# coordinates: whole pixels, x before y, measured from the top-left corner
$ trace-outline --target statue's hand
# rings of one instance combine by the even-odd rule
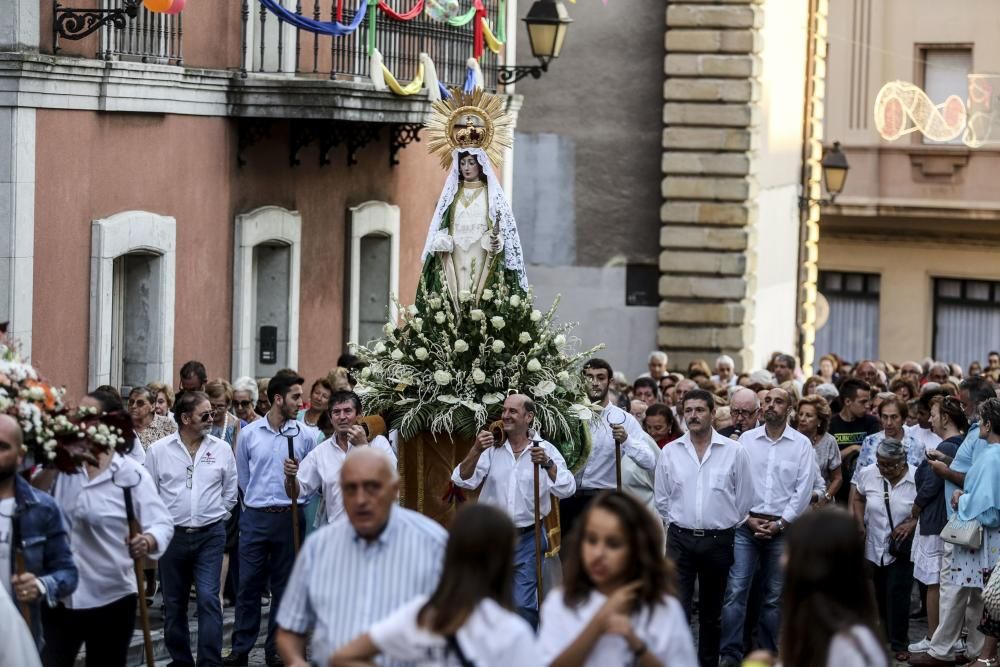
[[[503,248],[503,239],[498,235],[489,235],[488,239],[484,239],[484,245],[486,250],[493,255],[499,254]]]
[[[431,244],[430,250],[433,252],[452,253],[454,250],[454,240],[452,236],[446,233],[442,232],[436,235]]]

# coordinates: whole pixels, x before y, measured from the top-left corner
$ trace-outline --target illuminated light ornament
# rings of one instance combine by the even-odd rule
[[[1000,76],[983,74],[969,74],[969,81],[968,120],[963,137],[963,141],[968,147],[976,148],[989,144],[995,144],[1000,143],[1000,115],[996,112],[1000,106],[1000,99],[995,99],[1000,89]]]
[[[874,117],[876,128],[882,138],[888,141],[894,141],[903,136],[915,132],[920,132],[929,140],[941,142],[951,141],[961,135],[966,125],[967,112],[964,102],[957,95],[950,95],[941,105],[935,105],[923,90],[913,84],[902,81],[892,81],[882,87],[875,100]]]
[[[458,0],[426,0],[425,7],[425,13],[427,17],[435,21],[444,22],[459,15],[460,9]]]

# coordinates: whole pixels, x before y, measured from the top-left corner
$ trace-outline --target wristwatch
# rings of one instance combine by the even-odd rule
[[[777,524],[779,528],[779,532],[784,532],[788,525],[788,524],[783,518],[779,518],[775,523]]]
[[[546,470],[546,471],[550,469],[555,465],[554,461],[550,458],[548,458],[544,463],[540,464],[539,464],[542,469]]]

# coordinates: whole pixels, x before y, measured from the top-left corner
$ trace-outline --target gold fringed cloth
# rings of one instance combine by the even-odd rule
[[[450,438],[446,434],[436,437],[429,432],[421,432],[411,439],[401,443],[399,447],[400,503],[403,507],[419,512],[448,528],[458,506],[448,499],[453,469],[466,457],[474,442],[473,438]],[[552,512],[543,520],[543,529],[548,537],[549,547],[546,558],[558,554],[561,543],[558,506],[558,499],[551,497]],[[466,502],[475,501],[479,491],[463,490]]]

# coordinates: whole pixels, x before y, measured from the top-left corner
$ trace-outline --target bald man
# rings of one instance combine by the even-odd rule
[[[760,414],[760,403],[756,393],[750,389],[742,387],[732,393],[730,401],[730,411],[733,421],[732,425],[718,431],[721,435],[738,440],[741,434],[757,427]]]
[[[513,599],[518,613],[536,628],[538,624],[538,598],[534,541],[534,509],[533,482],[535,464],[540,468],[539,484],[540,514],[544,519],[551,510],[550,496],[560,499],[570,498],[576,490],[575,480],[558,449],[531,430],[537,410],[535,403],[527,395],[517,394],[506,397],[502,417],[505,440],[495,444],[493,435],[486,431],[481,432],[466,457],[453,471],[452,481],[457,487],[475,489],[482,485],[478,502],[492,505],[508,513],[516,526],[519,537],[515,551]],[[543,551],[547,550],[547,540],[543,538]]]
[[[29,606],[31,617],[31,630],[37,645],[42,638],[41,603],[53,608],[62,597],[69,595],[77,588],[78,572],[71,551],[62,513],[54,499],[47,494],[32,487],[17,473],[22,464],[23,436],[18,421],[4,413],[0,418],[0,581],[17,604]],[[25,572],[18,575],[11,557],[14,552],[22,553],[25,563]]]
[[[336,650],[417,595],[429,595],[435,588],[440,574],[447,534],[441,526],[421,514],[398,506],[399,478],[392,460],[382,451],[369,447],[360,447],[349,452],[341,469],[340,485],[347,520],[341,520],[318,529],[308,537],[297,559],[278,611],[276,643],[286,667],[308,667],[305,657],[306,636],[311,633],[311,656],[323,663]]]

